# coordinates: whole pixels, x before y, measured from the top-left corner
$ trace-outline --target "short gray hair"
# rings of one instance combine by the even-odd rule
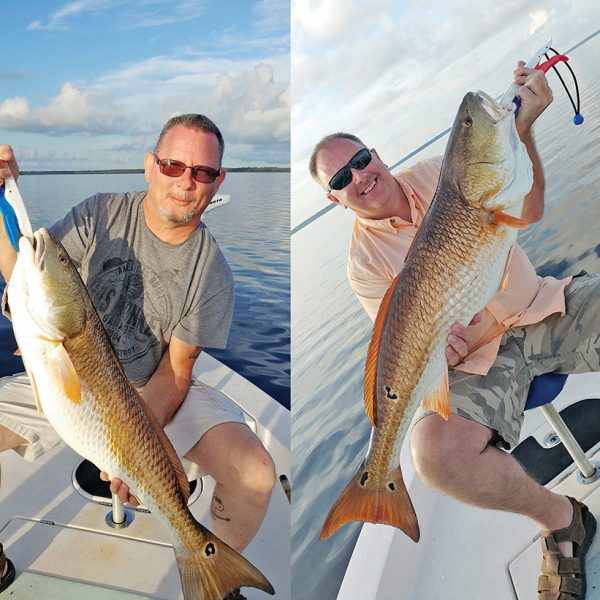
[[[309,163],[309,170],[311,175],[316,181],[320,183],[318,178],[316,162],[318,153],[327,145],[338,139],[348,139],[357,143],[364,147],[367,147],[362,140],[356,136],[349,133],[340,132],[336,133],[330,134],[321,139],[315,146],[311,155]]]
[[[155,147],[157,152],[167,132],[174,127],[180,125],[186,128],[215,135],[219,144],[220,153],[219,160],[219,166],[221,165],[225,146],[222,135],[218,127],[205,115],[192,113],[176,116],[168,120],[162,129]]]

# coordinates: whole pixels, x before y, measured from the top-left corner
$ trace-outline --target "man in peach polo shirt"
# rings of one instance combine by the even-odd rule
[[[509,267],[508,284],[468,326],[454,324],[446,352],[450,368],[451,414],[448,423],[433,413],[421,409],[411,435],[411,448],[415,470],[427,485],[456,499],[485,508],[514,512],[533,518],[545,532],[544,537],[550,550],[545,550],[540,587],[570,586],[576,599],[582,597],[577,565],[562,577],[550,565],[552,547],[557,555],[573,556],[573,541],[577,549],[591,541],[596,522],[583,504],[552,492],[533,481],[511,455],[501,450],[513,448],[518,441],[529,384],[537,374],[554,371],[571,373],[598,370],[599,320],[600,276],[558,280],[551,277],[540,278],[523,250],[516,245]],[[371,319],[375,319],[381,299],[404,264],[406,254],[435,193],[441,166],[441,158],[425,160],[392,176],[374,149],[370,151],[360,139],[350,134],[340,133],[327,136],[316,145],[310,160],[310,174],[326,189],[330,200],[356,213],[348,263],[348,276],[352,287]],[[515,125],[533,163],[534,183],[524,202],[522,218],[529,222],[540,221],[544,210],[544,177],[530,126],[552,101],[552,94],[544,74],[519,64],[514,74],[522,104]],[[581,352],[582,332],[590,332],[589,352]],[[549,600],[560,598],[558,594],[540,597]]]

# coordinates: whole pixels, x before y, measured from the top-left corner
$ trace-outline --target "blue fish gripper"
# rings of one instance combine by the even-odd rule
[[[18,252],[18,242],[20,235],[20,231],[17,218],[13,208],[5,197],[5,189],[4,186],[0,189],[0,213],[2,214],[3,224],[9,240],[14,249]]]

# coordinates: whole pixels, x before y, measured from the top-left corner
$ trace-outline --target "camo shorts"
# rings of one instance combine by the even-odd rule
[[[584,273],[574,278],[566,288],[566,315],[562,317],[558,314],[551,315],[539,323],[511,329],[504,334],[497,358],[485,377],[451,369],[449,373],[452,412],[482,424],[496,432],[495,443],[506,449],[511,449],[518,443],[530,383],[535,377],[544,373],[555,372],[569,374],[600,371],[600,275],[588,275]],[[419,408],[416,420],[432,413]]]

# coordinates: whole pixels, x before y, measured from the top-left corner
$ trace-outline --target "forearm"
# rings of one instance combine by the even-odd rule
[[[181,373],[176,373],[171,364],[169,358],[169,349],[167,349],[158,367],[145,386],[142,395],[159,422],[163,427],[170,421],[184,400],[188,392],[191,380],[191,378]]]
[[[533,167],[533,184],[529,193],[525,196],[522,213],[522,219],[530,223],[540,221],[544,213],[544,203],[545,181],[542,164],[537,151],[531,129],[520,135],[521,139],[526,148]]]

